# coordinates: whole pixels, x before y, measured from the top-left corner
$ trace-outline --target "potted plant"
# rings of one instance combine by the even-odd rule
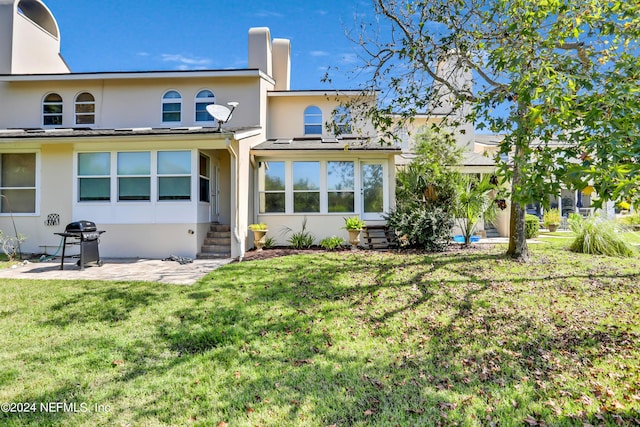
[[[555,232],[560,224],[561,216],[559,210],[556,208],[548,210],[543,213],[543,222],[546,228],[548,228],[550,232]]]
[[[367,224],[357,216],[353,216],[351,217],[345,218],[345,228],[349,234],[349,241],[352,246],[352,250],[356,250],[357,246],[360,242],[360,234],[362,230]]]
[[[257,251],[261,251],[265,245],[266,239],[266,233],[268,232],[268,228],[266,224],[262,223],[258,223],[254,224],[249,224],[249,228],[254,234],[254,244]]]

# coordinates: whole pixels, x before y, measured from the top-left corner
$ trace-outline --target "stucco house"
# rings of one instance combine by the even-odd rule
[[[371,224],[381,223],[394,202],[395,160],[402,148],[377,144],[373,129],[360,125],[356,134],[345,119],[341,137],[334,137],[324,125],[344,97],[356,96],[356,92],[290,91],[290,41],[272,38],[268,28],[248,29],[248,68],[216,70],[72,73],[60,54],[60,32],[55,17],[41,0],[0,0],[0,229],[10,235],[13,229],[26,236],[21,251],[31,253],[51,252],[59,245],[58,233],[71,221],[90,220],[107,232],[101,237],[100,252],[103,257],[163,258],[172,255],[190,257],[241,257],[253,244],[248,224],[261,221],[269,225],[270,235],[280,243],[285,243],[284,226],[298,230],[306,217],[307,229],[319,239],[334,235],[348,237],[342,228],[345,216],[359,215]],[[224,105],[238,103],[230,120],[220,124],[205,109],[212,103]]]

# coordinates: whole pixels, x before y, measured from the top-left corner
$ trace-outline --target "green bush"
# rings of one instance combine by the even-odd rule
[[[596,216],[584,219],[583,217],[572,216],[569,221],[570,229],[576,236],[570,247],[571,251],[580,253],[624,257],[631,257],[636,253],[634,249],[625,239],[619,224],[614,221],[606,220]]]
[[[274,248],[276,243],[275,239],[272,237],[267,236],[264,243],[263,248],[268,249]]]
[[[323,249],[331,251],[336,249],[342,246],[344,242],[345,241],[341,238],[336,236],[331,236],[333,237],[328,237],[323,239],[320,241],[320,245]]]
[[[388,214],[387,219],[388,226],[395,230],[404,246],[420,248],[430,251],[435,252],[443,251],[448,245],[451,239],[451,235],[454,222],[452,215],[440,207],[434,206],[424,206],[420,207],[410,207],[404,208],[400,207]]]
[[[294,232],[291,228],[287,227],[284,228],[286,233],[291,233],[291,234],[287,241],[293,248],[298,249],[305,249],[310,248],[314,244],[315,240],[315,236],[310,232],[306,228],[307,218],[305,217],[302,224],[302,230]]]
[[[525,219],[525,226],[526,238],[529,239],[537,237],[539,235],[540,225],[540,221],[538,217],[530,214],[526,214]]]

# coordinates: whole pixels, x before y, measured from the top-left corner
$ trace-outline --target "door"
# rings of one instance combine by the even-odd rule
[[[363,220],[383,220],[383,214],[387,205],[387,196],[385,191],[386,185],[384,178],[385,164],[381,162],[363,162],[361,165],[361,185],[362,207],[361,216]]]
[[[199,192],[199,202],[209,203],[210,207],[209,218],[210,222],[215,222],[219,221],[217,179],[218,169],[216,163],[208,156],[200,152],[199,161],[199,181],[200,185]]]

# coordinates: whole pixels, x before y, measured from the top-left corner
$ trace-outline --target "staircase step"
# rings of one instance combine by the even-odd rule
[[[201,252],[196,255],[196,259],[210,259],[229,258],[231,255],[231,225],[212,223],[201,247]]]

